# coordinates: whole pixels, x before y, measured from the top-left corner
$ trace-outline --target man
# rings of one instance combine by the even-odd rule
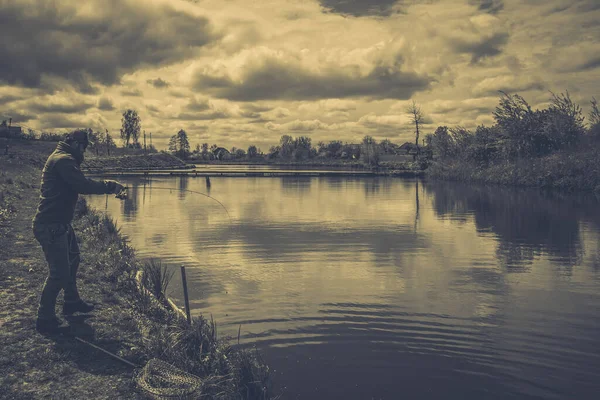
[[[35,237],[41,245],[49,268],[49,273],[42,291],[35,328],[41,333],[54,333],[60,331],[61,322],[56,316],[55,309],[57,297],[61,289],[64,290],[63,315],[67,316],[77,312],[87,313],[93,310],[93,306],[86,303],[80,298],[76,283],[76,275],[80,260],[79,247],[71,224],[79,194],[121,194],[126,188],[117,181],[96,181],[85,177],[80,169],[88,142],[87,131],[79,130],[67,135],[64,141],[59,142],[55,150],[49,157],[42,171],[40,200],[37,211],[33,219],[33,231]]]

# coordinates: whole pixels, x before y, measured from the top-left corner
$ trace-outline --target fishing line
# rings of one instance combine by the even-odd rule
[[[232,219],[226,207],[220,201],[213,197],[205,193],[200,192],[181,188],[172,188],[164,187],[148,186],[150,190],[156,189],[163,190],[176,190],[188,192],[205,196],[217,202],[225,211],[230,221],[230,223],[232,223]]]

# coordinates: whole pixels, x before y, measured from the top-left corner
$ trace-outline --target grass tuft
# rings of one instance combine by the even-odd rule
[[[142,283],[155,297],[161,301],[165,301],[167,297],[166,292],[168,286],[174,274],[174,271],[169,271],[167,266],[162,264],[160,260],[154,259],[150,259],[145,265],[144,263],[143,272]]]

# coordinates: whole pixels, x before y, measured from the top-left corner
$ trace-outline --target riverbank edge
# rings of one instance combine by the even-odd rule
[[[73,224],[83,256],[78,275],[80,291],[84,299],[98,306],[90,317],[69,320],[70,333],[84,338],[138,365],[143,365],[151,358],[159,357],[179,368],[204,378],[203,395],[207,398],[230,398],[269,399],[269,370],[255,349],[244,349],[229,345],[228,339],[217,338],[216,323],[201,316],[194,318],[191,325],[178,312],[167,309],[159,302],[137,290],[135,275],[147,267],[136,258],[134,250],[120,233],[116,223],[96,210],[87,208],[87,203],[80,201]],[[35,212],[39,190],[38,183],[44,154],[25,153],[18,156],[0,159],[0,231],[5,245],[0,252],[0,293],[5,300],[0,308],[0,339],[3,344],[0,348],[0,392],[14,399],[49,398],[147,398],[132,379],[135,371],[67,336],[45,337],[35,332],[35,320],[39,294],[48,271],[43,254],[31,231],[31,218]],[[59,295],[58,308],[63,304]]]
[[[106,215],[88,207],[84,197],[78,201],[76,214],[78,218],[74,225],[84,234],[89,230],[98,230],[91,237],[102,243],[108,239],[117,248],[93,246],[93,241],[88,239],[85,243],[94,248],[86,250],[96,255],[96,264],[103,249],[107,252],[116,251],[110,268],[103,268],[104,274],[98,281],[106,281],[115,283],[116,293],[125,311],[133,316],[133,334],[141,338],[140,347],[132,349],[129,358],[137,359],[137,364],[143,365],[152,358],[159,358],[180,369],[202,378],[203,384],[200,390],[203,398],[235,399],[270,399],[269,369],[256,350],[246,350],[229,345],[230,338],[218,338],[215,320],[208,320],[202,315],[194,317],[188,322],[184,313],[166,294],[170,279],[166,269],[157,259],[143,264],[137,257],[135,251],[121,234],[116,222]]]
[[[445,160],[433,162],[425,171],[424,178],[440,180],[519,187],[529,187],[563,191],[568,192],[591,192],[600,197],[600,155],[593,150],[581,152],[556,153],[545,157],[492,163],[488,165],[480,165],[463,160]]]

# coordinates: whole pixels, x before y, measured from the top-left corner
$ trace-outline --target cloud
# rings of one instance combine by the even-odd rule
[[[325,114],[326,117],[336,119],[347,119],[350,117],[350,113],[346,111],[330,111]]]
[[[299,105],[298,108],[299,111],[308,112],[320,112],[324,111],[328,112],[335,111],[348,111],[355,110],[357,106],[357,102],[353,100],[341,99],[337,99],[328,99],[310,102],[306,102]]]
[[[391,15],[393,11],[393,7],[397,0],[362,0],[358,1],[338,0],[318,0],[325,11],[345,15],[351,15],[356,17],[367,16],[387,16]]]
[[[311,54],[307,51],[293,52],[278,51],[265,47],[260,47],[242,51],[231,60],[222,60],[196,69],[192,79],[194,88],[208,93],[217,97],[240,101],[248,101],[272,99],[295,100],[354,97],[387,98],[408,99],[417,91],[427,89],[433,79],[425,75],[408,70],[403,66],[402,46],[394,53],[388,52],[394,47],[390,43],[359,50],[347,54],[347,60],[338,60],[334,51],[331,55]]]
[[[135,97],[139,97],[143,96],[143,94],[140,89],[134,88],[132,89],[124,89],[120,91],[121,95],[126,96]]]
[[[98,109],[105,111],[111,111],[115,109],[112,99],[108,97],[104,96],[104,97],[99,98],[97,106]]]
[[[453,113],[457,114],[472,113],[491,113],[498,104],[499,99],[498,95],[499,93],[495,91],[496,96],[481,97],[472,99],[454,100],[434,100],[427,103],[427,109],[425,114],[442,114]],[[392,110],[396,107],[392,106]]]
[[[159,77],[160,78],[152,79],[148,79],[147,82],[156,88],[165,88],[170,86],[170,84],[166,81],[162,79]]]
[[[40,129],[66,129],[89,128],[96,130],[101,130],[103,131],[106,126],[106,120],[102,115],[95,113],[83,115],[59,114],[49,114],[40,119]]]
[[[595,69],[600,67],[600,45],[595,41],[577,41],[568,46],[561,46],[560,48],[552,49],[545,55],[541,56],[541,61],[551,66],[552,69],[557,72],[582,72]]]
[[[186,106],[185,109],[191,111],[204,111],[210,109],[210,105],[207,98],[197,99],[199,98],[193,97]]]
[[[44,87],[52,84],[52,79],[64,80],[78,89],[92,93],[94,81],[108,86],[117,83],[123,74],[148,65],[165,65],[195,56],[200,48],[216,40],[216,35],[208,19],[197,14],[198,7],[179,1],[148,1],[141,8],[138,2],[131,0],[90,0],[83,4],[74,0],[57,1],[41,0],[7,0],[2,2],[2,12],[0,18],[0,52],[4,60],[11,60],[0,65],[0,81],[13,85],[29,87]]]
[[[277,124],[270,122],[264,125],[268,130],[285,131],[300,131],[307,132],[324,129],[329,129],[329,125],[318,120],[297,120],[282,124]]]
[[[510,37],[508,32],[500,19],[492,15],[486,14],[480,14],[469,17],[467,21],[455,22],[447,26],[442,25],[444,32],[440,28],[436,28],[437,34],[444,38],[455,52],[471,54],[471,62],[475,63],[484,58],[498,55],[502,53],[502,49],[508,42]]]
[[[399,126],[411,124],[410,118],[408,114],[390,115],[377,115],[374,113],[370,113],[363,116],[358,120],[358,124],[372,129],[378,129],[384,127],[399,127]]]
[[[86,101],[63,97],[46,97],[41,99],[29,102],[24,105],[28,110],[37,113],[63,113],[67,114],[74,113],[82,113],[94,106],[94,104]]]
[[[185,90],[177,89],[173,89],[168,92],[170,96],[172,96],[178,98],[185,98],[189,97],[190,94]]]
[[[147,110],[151,112],[152,113],[159,113],[160,111],[160,110],[157,106],[149,104],[145,106]]]
[[[282,107],[278,107],[268,111],[259,114],[262,119],[266,121],[270,121],[287,117],[291,114],[290,110],[286,108]]]
[[[25,97],[14,95],[9,95],[1,95],[0,98],[0,105],[2,105],[16,101],[23,99]]]
[[[184,108],[185,111],[166,118],[186,120],[212,120],[232,118],[251,117],[242,110],[239,105],[221,100],[209,99],[198,99],[194,97],[189,102]]]
[[[9,109],[4,111],[0,112],[0,120],[9,120],[9,118],[12,118],[12,125],[19,125],[19,123],[26,122],[33,120],[36,118],[35,116],[18,110]]]
[[[469,4],[478,6],[479,10],[492,14],[496,14],[504,9],[504,0],[469,0]]]
[[[540,91],[545,89],[545,84],[539,77],[528,75],[518,75],[520,76],[506,74],[483,79],[473,87],[472,92],[474,95],[481,96],[498,95],[498,91],[503,91],[510,94],[532,90]]]

